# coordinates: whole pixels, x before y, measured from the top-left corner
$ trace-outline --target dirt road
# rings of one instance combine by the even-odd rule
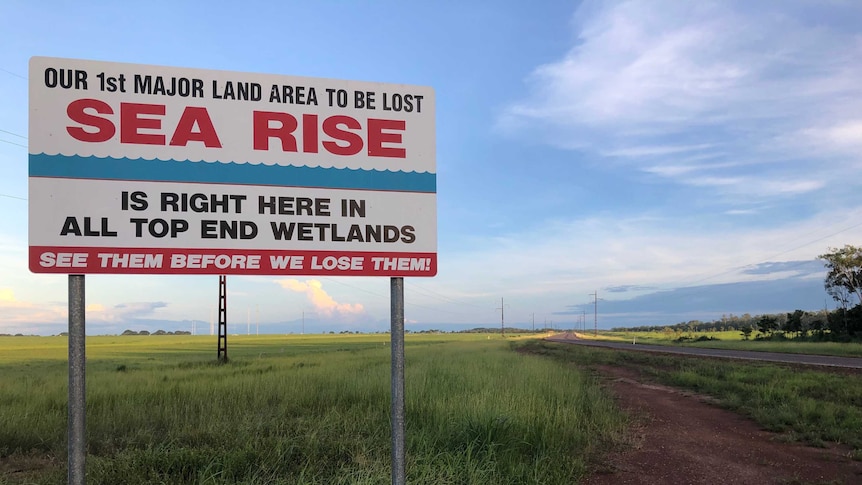
[[[692,347],[682,347],[599,341],[578,338],[572,334],[562,334],[546,339],[559,342],[624,350],[692,355],[704,357],[713,357],[746,360],[755,360],[784,363],[811,365],[857,369],[862,369],[862,358],[769,352],[735,350],[715,349]]]
[[[816,448],[783,441],[779,435],[762,430],[751,420],[711,404],[708,398],[647,382],[633,370],[604,366],[597,369],[622,409],[634,417],[635,425],[631,431],[635,444],[632,450],[611,454],[585,483],[589,485],[614,485],[637,484],[662,485],[707,484],[711,485],[814,484],[862,484],[862,462],[849,459],[850,448]]]

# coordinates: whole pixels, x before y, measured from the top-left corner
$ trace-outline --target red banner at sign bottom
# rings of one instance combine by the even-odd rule
[[[218,249],[77,247],[31,246],[29,250],[29,268],[34,273],[82,274],[211,274],[322,276],[390,276],[431,277],[437,275],[437,253],[401,253],[333,251],[230,250]]]

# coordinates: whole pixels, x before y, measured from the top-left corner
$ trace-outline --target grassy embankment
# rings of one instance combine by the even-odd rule
[[[851,357],[862,357],[862,343],[854,342],[847,343],[837,342],[814,342],[789,339],[785,340],[754,340],[743,340],[740,331],[702,332],[660,332],[622,331],[617,332],[601,331],[595,337],[592,332],[577,332],[583,338],[601,340],[658,345],[674,345],[692,347],[772,352],[797,353]],[[710,337],[716,340],[693,341],[701,337]],[[690,337],[691,340],[677,341],[681,336]]]
[[[229,337],[230,364],[215,364],[215,337],[164,336],[88,338],[87,484],[378,484],[390,481],[390,352],[387,335],[352,335],[348,336]],[[408,483],[462,484],[575,483],[586,473],[589,459],[622,441],[625,420],[589,375],[573,367],[512,352],[508,343],[485,335],[408,336],[406,349],[407,465]],[[57,484],[65,482],[66,408],[66,339],[61,337],[0,338],[0,484]]]
[[[862,374],[845,374],[762,363],[661,355],[644,352],[626,352],[545,341],[530,341],[520,344],[523,350],[550,357],[557,361],[572,363],[585,367],[606,364],[627,367],[661,383],[694,391],[717,398],[723,406],[752,418],[767,429],[781,433],[787,440],[797,440],[816,445],[823,445],[830,442],[848,445],[854,449],[852,455],[857,459],[862,459]]]

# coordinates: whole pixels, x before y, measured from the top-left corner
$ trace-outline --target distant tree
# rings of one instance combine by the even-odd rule
[[[746,325],[741,328],[741,333],[744,340],[749,340],[751,335],[753,331],[753,327]]]
[[[851,295],[856,297],[856,302],[862,302],[862,248],[849,245],[845,245],[842,249],[831,248],[828,252],[817,257],[824,260],[828,272],[824,284],[828,293],[846,309],[850,303]]]
[[[832,336],[833,340],[837,336],[842,336],[847,334],[847,310],[844,308],[837,308],[837,309],[829,313],[827,317],[827,327]]]
[[[132,330],[128,330],[128,329],[121,333],[123,334],[120,334],[125,336],[129,335],[138,335],[138,333]]]
[[[832,296],[835,301],[839,303],[840,309],[847,310],[850,306],[852,294],[846,287],[840,286],[833,286],[831,287],[827,286],[826,290],[829,295]]]
[[[785,323],[783,327],[783,330],[788,333],[794,333],[798,336],[802,331],[802,318],[805,313],[801,310],[796,310],[792,313],[787,314]]]
[[[773,316],[776,318],[777,327],[776,325],[776,330],[780,330],[784,328],[785,328],[787,322],[788,314],[786,313],[780,313]]]
[[[821,338],[824,336],[824,332],[826,328],[826,320],[828,317],[828,313],[824,310],[817,313],[806,313],[803,318],[803,327],[808,329],[816,334]]]
[[[160,329],[152,333],[152,335],[165,335],[168,333],[165,331]]]
[[[778,320],[775,316],[769,315],[762,315],[757,321],[758,331],[762,334],[769,336],[778,328]]]
[[[150,332],[146,330],[143,330],[139,332],[138,335],[150,335]]]
[[[848,316],[847,325],[847,330],[848,334],[852,337],[862,335],[862,305],[858,305],[851,309],[847,312]]]

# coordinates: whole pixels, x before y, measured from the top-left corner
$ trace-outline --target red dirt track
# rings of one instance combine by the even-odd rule
[[[660,484],[674,485],[697,484],[740,484],[749,485],[772,484],[862,484],[862,462],[851,460],[848,455],[851,450],[837,447],[823,449],[782,441],[779,435],[763,430],[753,421],[709,403],[708,398],[645,382],[633,370],[604,366],[596,369],[606,380],[606,384],[622,409],[631,415],[635,424],[631,431],[635,442],[633,449],[611,454],[584,483],[591,485]]]

